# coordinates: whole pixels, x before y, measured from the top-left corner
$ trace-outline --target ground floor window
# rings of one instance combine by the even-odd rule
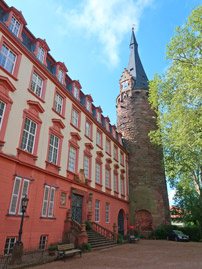
[[[100,201],[99,200],[95,200],[95,222],[99,222],[99,215],[100,205]]]
[[[39,248],[40,250],[44,250],[46,247],[47,240],[47,236],[46,235],[42,235],[40,238]]]
[[[9,255],[11,254],[16,241],[16,238],[14,237],[7,237],[6,240],[4,250],[4,255]]]
[[[105,211],[106,217],[106,223],[109,223],[109,203],[106,203],[106,213]]]

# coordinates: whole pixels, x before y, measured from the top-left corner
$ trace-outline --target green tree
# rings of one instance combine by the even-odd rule
[[[161,75],[156,74],[153,81],[150,82],[150,91],[149,100],[152,107],[155,111],[157,115],[157,122],[158,130],[150,132],[151,141],[159,145],[163,146],[164,152],[166,175],[172,187],[177,188],[176,201],[183,210],[183,213],[188,217],[192,216],[192,220],[197,221],[202,225],[202,217],[200,212],[202,212],[202,6],[193,10],[186,23],[183,27],[177,27],[175,33],[167,47],[167,58],[169,62],[169,66],[165,74]]]

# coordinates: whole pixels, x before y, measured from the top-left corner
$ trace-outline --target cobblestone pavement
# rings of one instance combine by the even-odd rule
[[[118,268],[156,269],[160,268],[165,269],[169,268],[176,269],[186,268],[193,269],[198,269],[202,268],[202,243],[188,242],[176,242],[160,240],[142,240],[136,244],[130,244],[120,245],[113,248],[87,253],[84,253],[80,259],[79,255],[71,258],[67,258],[65,262],[63,260],[39,266],[33,268],[38,269],[70,268],[79,269],[99,269],[104,268],[109,269],[113,268],[120,269]]]

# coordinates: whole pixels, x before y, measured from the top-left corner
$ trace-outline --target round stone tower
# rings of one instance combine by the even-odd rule
[[[156,116],[154,112],[151,108],[148,101],[148,93],[149,89],[148,84],[148,80],[138,54],[138,45],[136,41],[133,28],[130,46],[130,54],[128,68],[124,70],[120,80],[120,93],[116,100],[117,106],[117,125],[118,131],[122,133],[125,142],[126,148],[129,153],[128,161],[129,183],[130,211],[130,224],[135,226],[135,228],[143,233],[146,233],[164,224],[170,223],[169,205],[168,201],[167,188],[163,163],[162,149],[151,144],[148,134],[152,130],[156,129]]]

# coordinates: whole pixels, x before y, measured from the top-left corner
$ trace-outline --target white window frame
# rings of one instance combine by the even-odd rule
[[[24,195],[28,195],[29,185],[30,181],[28,179],[24,179],[23,181],[23,185],[21,193],[20,203],[18,211],[19,216],[20,215],[22,215],[22,199],[26,196]],[[27,183],[27,187],[26,185]]]
[[[99,184],[101,183],[101,164],[97,162],[96,163],[96,183]]]
[[[118,153],[117,155],[118,151],[118,149],[115,145],[114,148],[114,159],[117,160],[118,158]]]
[[[39,248],[40,250],[44,250],[46,248],[47,240],[47,235],[41,235],[40,237]]]
[[[106,151],[109,155],[110,153],[110,142],[107,138],[106,140]]]
[[[49,200],[48,212],[48,216],[49,218],[53,217],[54,204],[55,194],[55,187],[51,187],[50,195]]]
[[[43,48],[39,45],[38,47],[37,54],[37,59],[42,63],[43,63],[45,55],[45,52]]]
[[[76,148],[75,148],[71,146],[70,145],[69,151],[69,155],[68,166],[68,170],[74,173],[75,173],[76,165],[76,156],[77,152]]]
[[[21,144],[20,148],[26,151],[27,151],[32,154],[34,149],[36,133],[37,131],[37,124],[33,121],[27,117],[26,116],[24,124],[23,133],[21,141]],[[29,127],[27,131],[25,128],[26,124],[29,120]],[[33,134],[32,129],[34,124],[35,128],[34,132]],[[30,144],[31,142],[31,146]]]
[[[109,188],[110,174],[110,169],[106,168],[105,173],[105,187],[108,188]]]
[[[91,103],[88,99],[87,101],[87,105],[86,106],[88,111],[90,112],[91,108],[90,110],[91,106]]]
[[[74,96],[77,100],[78,98],[79,91],[77,87],[74,87]]]
[[[97,131],[97,137],[96,141],[97,145],[101,147],[102,145],[102,136],[101,132]]]
[[[37,96],[41,98],[43,87],[43,79],[35,72],[33,72],[31,86],[30,90],[36,94]]]
[[[63,97],[57,92],[56,91],[54,105],[54,109],[60,114],[62,114],[63,108]]]
[[[48,206],[49,196],[50,190],[50,186],[46,185],[45,184],[44,193],[43,201],[42,210],[42,217],[46,217],[47,216]],[[44,212],[45,209],[45,214]]]
[[[91,123],[88,121],[86,121],[86,128],[85,133],[87,137],[91,138]]]
[[[58,161],[58,155],[59,147],[60,139],[58,137],[51,133],[50,138],[49,146],[48,155],[48,162],[54,163],[56,165]]]
[[[18,203],[19,197],[21,186],[22,178],[17,176],[16,175],[15,180],[12,193],[11,201],[10,203],[9,214],[16,214],[17,207]],[[14,211],[12,211],[12,207],[15,207]],[[18,188],[17,189],[16,185],[19,184]]]
[[[72,121],[71,121],[74,126],[78,128],[79,126],[79,112],[73,108],[72,113]]]
[[[60,83],[63,83],[64,76],[64,72],[60,69],[58,71],[58,79]]]
[[[14,16],[12,16],[10,23],[9,28],[13,34],[17,36],[18,37],[19,32],[20,28],[20,24]]]
[[[13,74],[14,72],[17,56],[11,49],[4,44],[3,44],[1,49],[0,56],[0,65],[6,70],[10,73]],[[5,50],[6,51],[2,51],[3,47]],[[10,58],[11,54],[13,59]]]
[[[116,174],[114,174],[114,191],[118,192],[116,191],[118,191],[117,185],[118,181],[118,175]]]
[[[121,195],[124,195],[124,181],[121,177],[121,183],[120,181],[121,185]]]
[[[16,237],[7,237],[6,240],[4,248],[4,256],[8,256],[12,254],[12,251],[16,241]],[[8,245],[7,247],[5,246]],[[8,243],[7,241],[8,239]],[[11,242],[12,241],[14,242]]]
[[[97,112],[97,121],[100,122],[101,118],[101,114],[98,110]]]
[[[89,179],[90,171],[90,156],[89,158],[86,154],[84,157],[84,172],[85,178]]]
[[[109,223],[109,208],[110,204],[107,202],[106,201],[105,210],[105,219],[106,223]]]
[[[6,108],[6,104],[2,101],[0,99],[0,131],[2,126],[3,121]],[[3,109],[1,109],[1,107],[3,104]]]
[[[100,216],[100,201],[99,200],[95,200],[95,222],[99,222]]]

